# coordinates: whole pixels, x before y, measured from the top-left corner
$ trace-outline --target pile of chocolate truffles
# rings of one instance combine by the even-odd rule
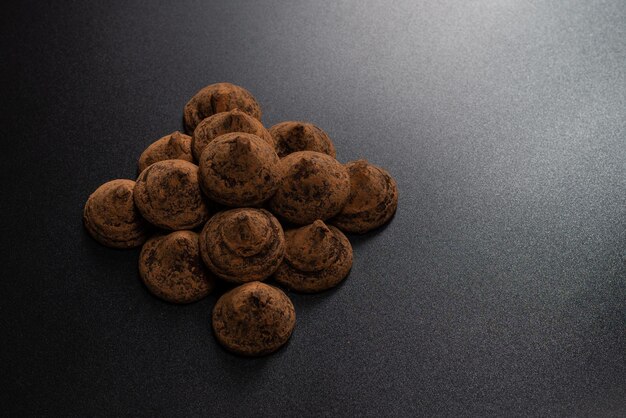
[[[220,280],[231,284],[232,289],[220,296],[212,312],[212,326],[218,342],[232,352],[249,356],[265,355],[275,351],[287,342],[295,326],[295,308],[283,290],[263,282],[272,280],[280,286],[296,292],[315,293],[334,287],[347,278],[353,262],[352,247],[344,232],[361,234],[379,227],[391,219],[397,208],[398,194],[396,183],[387,171],[364,160],[341,164],[336,159],[335,147],[326,132],[311,123],[287,121],[266,129],[261,122],[261,109],[255,98],[245,89],[229,83],[217,83],[201,89],[184,107],[184,133],[175,132],[158,139],[141,154],[138,163],[140,174],[136,180],[118,179],[105,183],[89,196],[84,208],[84,226],[91,236],[103,245],[115,248],[142,247],[139,258],[139,274],[147,289],[156,296],[168,302],[183,304],[197,301],[207,296]]]

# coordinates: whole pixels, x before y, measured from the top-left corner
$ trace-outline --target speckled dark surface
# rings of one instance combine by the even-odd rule
[[[1,406],[6,415],[103,415],[406,416],[487,416],[492,415],[625,416],[626,408],[626,3],[619,1],[402,2],[297,1],[279,8],[279,1],[175,2],[177,6],[133,1],[104,6],[97,2],[5,5],[1,14],[2,92],[0,101],[2,156],[0,322]],[[354,240],[355,260],[350,277],[335,290],[317,295],[293,295],[298,322],[290,344],[274,355],[259,360],[235,357],[219,347],[210,332],[210,312],[216,297],[185,307],[170,305],[148,294],[137,274],[138,250],[118,251],[99,246],[81,227],[82,207],[89,194],[108,179],[136,176],[136,159],[151,141],[182,127],[182,106],[204,84],[226,80],[247,87],[261,102],[266,127],[283,120],[310,120],[330,134],[342,162],[363,158],[388,169],[397,178],[401,205],[390,226]]]

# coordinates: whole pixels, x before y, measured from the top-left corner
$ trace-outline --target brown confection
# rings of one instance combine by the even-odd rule
[[[222,135],[207,145],[199,160],[199,179],[202,190],[212,200],[225,205],[238,207],[255,206],[268,199],[275,193],[280,177],[278,166],[279,159],[272,147],[255,135],[239,132]]]
[[[134,191],[134,198],[135,204],[144,218],[153,224],[163,229],[176,230],[191,229],[204,223],[208,218],[208,210],[203,200],[198,181],[198,167],[191,162],[180,160],[167,160],[152,164],[142,172],[137,180]]]
[[[267,278],[276,270],[282,261],[284,255],[285,243],[282,227],[276,218],[268,210],[244,208],[225,211],[213,216],[205,225],[200,235],[200,249],[203,261],[213,273],[225,280],[236,283],[243,283]]]
[[[273,212],[293,223],[302,225],[311,223],[318,219],[325,220],[334,216],[343,208],[350,194],[350,180],[346,168],[333,158],[325,154],[312,151],[301,151],[290,154],[281,160],[279,164],[282,177],[279,187],[270,202],[270,206]]]
[[[228,83],[217,83],[206,86],[195,94],[184,107],[184,121],[185,129],[188,134],[192,134],[197,125],[204,119],[217,113],[229,111],[237,108],[246,113],[259,120],[261,119],[261,110],[259,104],[249,91],[239,86]]]
[[[355,233],[364,233],[381,226],[390,220],[396,211],[398,203],[398,189],[395,181],[385,169],[371,164],[364,160],[359,160],[345,164],[350,176],[351,191],[349,199],[342,211],[330,222],[344,231]]]
[[[336,157],[336,152],[333,144],[328,135],[320,128],[310,123],[294,121],[286,121],[273,126],[268,130],[274,139],[276,146],[276,151],[280,158],[282,158],[294,152],[301,151],[317,151],[329,155],[334,158]]]
[[[124,179],[116,179],[99,186],[94,193],[89,196],[84,208],[83,219],[85,227],[91,236],[103,245],[115,248],[130,248],[139,246],[145,242],[151,227],[140,215],[133,202],[133,189],[135,185],[135,181]]]
[[[274,274],[276,281],[296,291],[310,293],[319,292],[333,287],[340,283],[348,274],[352,266],[353,254],[351,244],[343,233],[338,229],[332,226],[327,226],[322,220],[316,220],[314,223],[297,229],[293,229],[285,232],[286,250],[283,262]]]
[[[179,159],[193,162],[193,157],[191,151],[191,137],[180,132],[176,131],[159,139],[146,148],[139,158],[138,164],[140,172],[144,170],[151,164],[161,161],[173,159]]]
[[[252,282],[237,287],[221,296],[214,308],[212,316],[212,324],[215,335],[220,344],[230,351],[247,356],[260,356],[274,352],[286,343],[291,335],[294,328],[296,319],[294,306],[289,298],[279,289],[260,282]]]
[[[241,132],[253,134],[261,138],[274,148],[274,141],[271,135],[259,121],[238,109],[235,109],[230,111],[218,113],[203,120],[198,124],[193,133],[192,146],[192,152],[194,157],[199,160],[203,150],[206,146],[218,136],[233,132]]]
[[[148,240],[143,246],[140,254],[139,263],[140,277],[151,292],[158,297],[173,303],[190,303],[201,299],[208,295],[215,285],[215,278],[203,264],[199,250],[199,239],[198,234],[192,231],[177,231],[164,235],[159,235]]]

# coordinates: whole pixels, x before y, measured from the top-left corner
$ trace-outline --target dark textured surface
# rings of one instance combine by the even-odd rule
[[[624,416],[626,412],[626,3],[619,1],[503,1],[405,2],[279,2],[176,2],[172,5],[136,1],[104,6],[96,2],[5,5],[2,14],[1,118],[2,158],[0,321],[1,402],[3,413],[69,415],[353,415],[515,415]],[[116,177],[135,177],[137,157],[150,142],[181,127],[183,105],[201,86],[227,80],[248,88],[261,102],[266,127],[283,120],[309,120],[330,134],[342,162],[364,157],[388,169],[399,181],[400,210],[387,228],[353,241],[356,259],[350,276],[339,288],[324,294],[293,297],[299,320],[289,345],[271,357],[254,360],[235,357],[219,347],[211,334],[209,316],[215,297],[184,307],[167,304],[148,294],[137,275],[137,251],[115,251],[98,245],[83,230],[80,217],[85,199],[102,183]]]

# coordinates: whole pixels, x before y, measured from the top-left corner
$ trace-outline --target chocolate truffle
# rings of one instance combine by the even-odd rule
[[[364,160],[359,160],[354,162],[347,163],[346,167],[350,176],[351,192],[347,203],[342,210],[331,222],[344,231],[355,233],[364,233],[380,226],[389,221],[397,209],[398,201],[398,189],[395,181],[387,171]]]
[[[140,172],[144,170],[151,164],[161,161],[173,159],[179,159],[193,162],[193,157],[191,151],[191,137],[180,132],[176,131],[159,139],[146,148],[139,158],[138,164]]]
[[[275,192],[279,182],[280,176],[278,167],[279,159],[272,147],[255,135],[239,132],[222,135],[207,145],[199,160],[199,179],[202,190],[212,200],[224,205],[237,207],[254,206],[270,198]]]
[[[142,216],[151,223],[163,229],[176,230],[191,229],[204,223],[208,218],[208,210],[202,197],[198,180],[198,167],[191,162],[180,160],[167,160],[152,164],[142,172],[137,180],[134,191],[134,201]]]
[[[314,223],[297,229],[293,229],[285,232],[286,250],[283,262],[274,274],[276,281],[296,291],[309,293],[318,292],[334,287],[347,276],[352,266],[353,254],[351,244],[343,233],[338,229],[332,226],[327,226],[322,220],[316,220]]]
[[[165,235],[159,235],[148,240],[142,247],[139,260],[139,270],[141,278],[151,293],[160,298],[173,303],[190,303],[201,299],[208,295],[215,285],[215,278],[204,265],[200,256],[198,234],[191,231],[176,231]]]
[[[274,213],[293,223],[302,225],[311,223],[318,219],[325,220],[334,216],[343,208],[350,194],[350,180],[346,168],[332,157],[318,152],[310,151],[299,151],[291,154],[280,160],[279,166],[281,171],[282,179],[276,192],[270,201],[270,207]]]
[[[277,219],[268,210],[244,208],[225,211],[213,216],[205,225],[200,235],[200,249],[203,260],[212,272],[226,281],[237,283],[243,283],[267,278],[276,270],[282,261],[284,255],[285,245],[283,230]]]
[[[289,298],[279,289],[260,282],[252,282],[237,287],[221,296],[214,308],[212,316],[212,324],[215,335],[220,344],[228,350],[241,355],[250,356],[260,356],[274,352],[286,343],[291,335],[294,328],[296,319],[294,306]]]
[[[222,112],[209,117],[200,122],[193,132],[192,147],[193,155],[198,161],[205,147],[218,136],[233,132],[241,132],[253,134],[261,138],[274,148],[274,141],[271,135],[259,121],[238,109],[231,110],[233,111]]]
[[[184,107],[184,121],[185,129],[188,134],[192,134],[197,125],[204,119],[217,113],[238,109],[259,120],[261,119],[261,110],[259,104],[249,91],[239,86],[228,83],[217,83],[206,86],[195,94]]]
[[[85,227],[91,236],[103,245],[115,248],[130,248],[139,246],[147,240],[150,226],[140,215],[133,202],[133,190],[135,186],[135,181],[124,179],[116,179],[99,186],[94,193],[90,195],[84,207],[83,218]]]
[[[268,130],[274,139],[277,154],[282,158],[294,152],[301,151],[317,151],[329,155],[335,159],[336,153],[334,146],[329,137],[322,129],[310,123],[294,121],[286,121],[273,126]]]

